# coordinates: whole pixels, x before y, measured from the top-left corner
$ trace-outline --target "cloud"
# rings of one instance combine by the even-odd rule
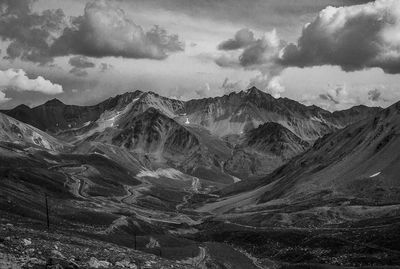
[[[195,90],[195,93],[197,98],[201,98],[209,96],[209,95],[211,91],[211,89],[209,83],[205,83],[204,86],[201,87]]]
[[[375,102],[380,100],[381,98],[381,91],[378,89],[373,89],[368,92],[368,99]]]
[[[375,88],[375,89],[368,91],[368,100],[369,100],[373,102],[390,102],[391,100],[383,96],[382,91],[381,89]]]
[[[360,100],[356,100],[352,97],[350,95],[345,85],[339,85],[335,87],[331,87],[326,93],[321,94],[320,93],[318,97],[321,102],[322,100],[321,106],[329,110],[333,110],[342,109],[342,108],[352,106],[358,103],[360,103]]]
[[[155,26],[146,32],[128,17],[123,10],[104,0],[93,1],[86,4],[83,16],[68,18],[61,9],[51,10],[45,10],[40,13],[32,11],[32,5],[35,0],[0,0],[0,39],[10,42],[6,50],[7,54],[6,59],[13,60],[18,58],[24,61],[28,61],[44,65],[54,61],[55,56],[80,55],[96,57],[110,56],[132,58],[144,58],[161,60],[167,58],[169,54],[184,50],[184,45],[179,39],[177,35],[171,35],[164,29],[159,26]]]
[[[289,44],[283,51],[280,61],[282,65],[302,67],[325,65],[336,65],[347,71],[361,70],[367,68],[371,68],[375,67],[380,68],[387,73],[400,73],[400,1],[394,0],[377,0],[374,2],[355,6],[335,8],[336,7],[328,7],[321,11],[315,20],[305,26],[299,39],[297,44]]]
[[[234,50],[239,49],[245,47],[249,45],[255,41],[254,34],[250,29],[245,28],[240,30],[235,34],[234,38],[232,38],[222,42],[218,45],[218,49],[221,50]]]
[[[184,45],[179,39],[177,35],[169,35],[166,30],[156,25],[146,33],[141,26],[137,25],[127,16],[123,10],[104,0],[98,0],[87,4],[84,11],[84,15],[77,18],[73,21],[73,26],[64,29],[63,33],[53,44],[51,50],[54,55],[60,55],[77,54],[95,57],[101,57],[110,56],[140,59],[141,58],[155,59],[159,60],[167,58],[170,53],[176,52],[184,50]]]
[[[240,67],[249,70],[254,70],[259,71],[259,74],[250,80],[248,87],[255,86],[260,89],[271,93],[274,97],[279,98],[285,89],[280,82],[280,75],[284,67],[278,62],[279,58],[279,54],[285,43],[281,40],[279,38],[275,29],[262,35],[262,36],[257,39],[251,30],[243,29],[237,32],[233,38],[223,42],[219,45],[220,50],[225,45],[225,50],[229,50],[229,52],[224,53],[215,59],[215,63],[222,67],[238,68]]]
[[[317,13],[328,5],[340,6],[364,3],[373,0],[285,0],[281,1],[275,0],[254,0],[243,2],[243,0],[209,0],[205,1],[171,0],[135,0],[134,4],[150,11],[156,9],[166,10],[173,14],[184,14],[191,18],[198,18],[220,22],[225,25],[228,24],[244,25],[247,27],[255,29],[262,29],[267,25],[273,28],[285,28],[285,32],[289,31],[293,34],[297,34],[302,23],[306,21],[313,14]],[[129,3],[133,0],[119,0]]]
[[[233,38],[223,42],[219,45],[219,50],[228,50],[239,51],[239,54],[235,52],[223,53],[214,60],[216,64],[222,67],[243,67],[247,69],[262,69],[264,73],[276,64],[280,51],[284,44],[279,38],[275,29],[270,32],[267,32],[259,38],[254,38],[254,34],[251,30],[243,29],[237,32]],[[244,30],[246,34],[242,34]],[[241,39],[237,37],[241,35]]]
[[[74,67],[69,71],[70,73],[75,75],[76,76],[83,77],[88,75],[88,72],[84,69],[96,67],[95,66],[95,64],[88,59],[88,58],[84,56],[79,55],[77,56],[71,57],[69,60],[69,64]]]
[[[11,100],[11,98],[6,97],[6,94],[4,92],[0,91],[0,104],[4,103]]]
[[[263,91],[266,92],[270,93],[274,98],[280,98],[282,93],[286,91],[283,85],[281,85],[281,80],[280,76],[271,76],[263,74],[260,74],[249,80],[251,81],[249,83],[247,87],[248,88],[252,87],[254,86]]]
[[[7,54],[6,58],[12,60],[19,58],[25,61],[29,61],[43,65],[53,61],[53,58],[49,51],[50,45],[55,36],[65,24],[65,15],[61,9],[53,10],[46,10],[41,13],[33,13],[31,10],[33,0],[2,0],[0,3],[0,37],[2,41],[11,41],[6,50]]]
[[[88,73],[85,69],[81,68],[74,67],[68,72],[76,76],[80,77],[84,77],[88,75]]]
[[[232,82],[227,78],[226,77],[222,84],[220,88],[222,90],[222,94],[227,94],[231,92],[236,92],[242,90],[241,82],[240,81]]]
[[[355,89],[349,90],[346,85],[328,85],[328,89],[324,93],[318,94],[308,92],[301,95],[300,102],[306,105],[316,105],[324,109],[331,111],[335,111],[340,110],[347,109],[356,105],[365,104],[368,102],[363,98],[361,98],[359,92]]]
[[[111,64],[105,63],[101,63],[100,66],[100,71],[102,72],[106,72],[114,68],[115,67]]]
[[[281,83],[281,78],[278,76],[274,76],[268,83],[268,87],[267,85],[268,90],[272,93],[272,96],[276,98],[280,98],[282,93],[285,92],[285,88]]]
[[[78,56],[71,57],[69,60],[69,64],[73,66],[73,67],[82,68],[90,68],[95,67],[95,64],[88,59],[87,57],[78,55]]]
[[[48,94],[50,95],[62,93],[63,89],[61,85],[57,84],[53,84],[51,81],[47,80],[40,76],[34,79],[30,79],[26,74],[24,70],[20,69],[14,70],[16,69],[10,69],[3,71],[0,70],[0,86],[3,90],[9,88],[11,88],[16,91],[27,91],[40,92],[44,94]]]
[[[220,55],[216,57],[215,57],[211,55],[205,55],[203,54],[199,56],[203,58],[202,59],[206,60],[209,58],[210,58],[219,66],[225,68],[239,68],[241,67],[239,62],[238,60],[238,56],[234,53],[224,53]]]

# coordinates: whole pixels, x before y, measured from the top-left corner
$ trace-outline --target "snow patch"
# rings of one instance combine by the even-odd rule
[[[186,124],[190,124],[188,117],[187,116],[185,123]]]
[[[137,177],[151,177],[156,178],[165,177],[173,179],[179,179],[185,176],[184,175],[184,174],[176,169],[170,168],[164,169],[160,168],[154,171],[148,170],[144,170],[137,174]]]
[[[33,143],[39,146],[42,146],[46,148],[47,149],[51,149],[51,147],[48,141],[44,139],[45,138],[37,133],[33,133],[33,136],[31,138]]]
[[[320,118],[314,116],[310,118],[311,120],[319,122],[326,122]]]
[[[242,181],[241,179],[234,176],[231,176],[234,181],[234,183],[236,183]]]
[[[113,221],[111,225],[106,229],[106,233],[110,233],[114,230],[119,228],[120,227],[124,227],[122,226],[128,227],[129,223],[128,224],[128,220],[126,216],[123,216]]]
[[[370,178],[372,178],[377,176],[381,174],[381,172],[378,172],[374,174],[369,177]]]

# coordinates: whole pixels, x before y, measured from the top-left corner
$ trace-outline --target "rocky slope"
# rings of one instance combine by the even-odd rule
[[[268,174],[295,156],[305,151],[310,145],[308,142],[304,141],[289,130],[277,123],[269,122],[247,132],[238,139],[231,157],[225,162],[225,170],[241,178],[246,178],[250,176],[254,177]]]
[[[262,123],[271,122],[279,123],[305,141],[312,141],[330,132],[344,127],[349,124],[370,116],[380,110],[379,108],[352,109],[338,113],[331,113],[315,106],[306,106],[292,100],[285,98],[276,99],[267,93],[261,91],[254,87],[244,91],[233,93],[220,97],[195,100],[191,100],[185,103],[185,108],[181,111],[187,116],[189,123],[201,125],[207,129],[212,133],[221,137],[234,134],[238,135],[257,127]]]
[[[17,106],[13,109],[0,111],[18,120],[50,133],[56,133],[61,130],[63,130],[80,127],[98,119],[103,112],[109,110],[121,109],[130,103],[143,92],[135,91],[113,97],[106,100],[96,105],[90,106],[86,106],[66,105],[57,99],[53,99],[43,104],[33,108],[30,108],[24,105]]]
[[[264,225],[272,223],[283,225],[305,226],[312,225],[343,224],[367,218],[395,217],[399,209],[400,199],[400,186],[397,180],[400,166],[400,102],[378,113],[375,117],[352,124],[343,129],[328,135],[316,141],[312,148],[294,158],[264,179],[246,184],[239,184],[226,190],[227,198],[205,206],[201,210],[214,210],[218,212],[232,212],[234,203],[236,209],[230,217],[244,220],[255,225]]]
[[[9,142],[24,145],[28,145],[32,146],[41,147],[50,150],[59,150],[63,148],[66,144],[62,142],[48,134],[36,128],[26,124],[0,113],[0,141],[5,142]]]

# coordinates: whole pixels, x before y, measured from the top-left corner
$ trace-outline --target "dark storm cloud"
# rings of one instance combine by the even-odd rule
[[[301,67],[325,65],[336,65],[347,71],[361,70],[367,68],[379,67],[386,73],[400,73],[400,39],[397,34],[400,28],[400,1],[394,0],[377,0],[376,2],[363,5],[349,7],[340,9],[331,7],[327,8],[320,12],[316,19],[306,26],[303,30],[297,44],[290,44],[284,50],[280,63],[286,66],[294,66]]]
[[[49,42],[52,38],[53,34],[60,30],[63,24],[65,16],[61,9],[53,10],[47,10],[41,13],[32,13],[31,8],[33,1],[25,0],[0,0],[0,38],[11,42],[7,49],[7,59],[12,60],[16,58],[41,64],[45,64],[52,61],[53,59],[49,52]]]
[[[77,54],[95,57],[113,56],[131,58],[165,59],[171,53],[184,50],[184,46],[177,35],[171,35],[163,28],[156,26],[146,32],[127,17],[124,11],[103,0],[94,1],[87,4],[83,16],[72,18],[71,24],[67,27],[68,20],[61,9],[53,10],[46,10],[40,13],[32,11],[33,0],[0,0],[0,39],[11,42],[6,51],[8,60],[19,58],[24,61],[29,61],[43,65],[52,62],[54,57]]]
[[[100,0],[94,2],[88,3],[85,8],[84,15],[75,19],[72,27],[65,28],[63,33],[53,44],[51,50],[54,55],[79,54],[94,57],[101,57],[110,56],[140,59],[140,58],[157,59],[159,60],[167,58],[170,53],[176,52],[184,50],[184,46],[177,35],[169,35],[166,30],[158,26],[154,26],[150,31],[146,32],[138,25],[128,18],[124,11],[116,7],[105,1]]]

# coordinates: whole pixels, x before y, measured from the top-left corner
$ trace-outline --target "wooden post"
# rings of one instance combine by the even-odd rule
[[[47,229],[50,229],[49,212],[48,205],[48,197],[46,192],[45,194],[45,201],[46,209],[47,225]]]

